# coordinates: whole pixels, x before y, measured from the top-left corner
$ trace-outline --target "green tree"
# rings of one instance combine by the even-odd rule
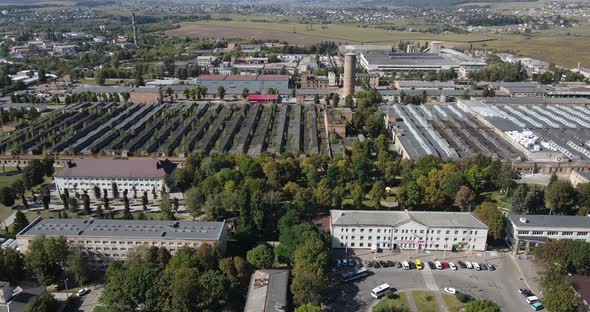
[[[22,230],[27,226],[29,225],[29,222],[25,215],[21,210],[17,210],[15,214],[15,218],[13,222],[11,232],[13,236],[15,236]]]
[[[352,96],[348,95],[346,95],[344,103],[346,108],[347,107],[352,108],[352,107],[354,104],[354,102]]]
[[[246,88],[245,87],[242,91],[241,96],[244,100],[245,99],[247,98],[249,94],[249,90]]]
[[[36,274],[40,283],[44,285],[48,285],[57,280],[62,274],[68,254],[68,247],[66,239],[62,236],[58,237],[53,237],[37,236],[30,241],[25,256],[25,262],[28,268]]]
[[[105,70],[99,69],[95,71],[94,78],[97,85],[101,85],[101,86],[105,84],[106,79],[104,71]]]
[[[9,186],[5,186],[1,188],[0,189],[0,203],[5,206],[10,207],[14,205],[16,199],[16,195],[13,188]]]
[[[384,181],[379,180],[374,183],[369,195],[374,202],[375,207],[377,208],[381,208],[381,200],[385,198],[385,186],[383,182]]]
[[[67,272],[77,281],[79,285],[83,285],[90,280],[90,269],[88,265],[88,261],[89,261],[83,252],[79,247],[75,246],[76,247],[70,247],[67,259]]]
[[[551,210],[552,213],[557,214],[571,214],[576,204],[577,199],[577,195],[575,190],[569,182],[563,181],[558,181],[553,183],[548,186],[545,192],[545,199],[546,207]]]
[[[146,265],[125,267],[120,264],[114,263],[109,266],[106,276],[107,282],[99,300],[109,311],[120,312],[134,311],[140,309],[144,311],[157,311],[159,304],[159,291],[158,287],[153,287],[158,283],[159,269]]]
[[[472,204],[476,197],[476,194],[469,187],[465,186],[461,186],[455,197],[454,202],[454,204],[458,207],[463,211],[471,211]]]
[[[189,189],[184,193],[185,205],[186,208],[193,217],[198,216],[202,211],[202,207],[206,200],[205,196],[203,194],[199,188],[195,187]]]
[[[26,305],[25,312],[54,312],[58,310],[59,304],[55,298],[49,292],[45,291],[38,296],[33,297]]]
[[[274,260],[274,254],[272,248],[266,245],[258,245],[258,246],[248,251],[247,255],[247,259],[249,263],[258,269],[268,269],[272,267]]]
[[[219,86],[217,89],[217,94],[216,92],[218,98],[223,99],[225,97],[226,91],[224,87],[223,86]]]
[[[356,208],[357,209],[361,209],[363,206],[364,192],[362,186],[359,184],[355,183],[352,187],[350,191],[351,199],[352,197],[353,204]]]
[[[317,306],[310,304],[305,304],[300,306],[295,309],[295,312],[321,312],[321,308],[318,306]]]
[[[503,214],[495,205],[490,203],[484,202],[476,208],[475,212],[481,221],[489,227],[488,236],[495,240],[499,240],[504,238],[505,236],[506,218]]]
[[[467,303],[464,307],[464,311],[467,312],[501,312],[501,308],[496,304],[490,301],[483,299],[478,299]]]
[[[293,300],[296,305],[312,304],[313,305],[320,305],[322,301],[328,285],[328,279],[323,275],[319,276],[309,271],[302,271],[294,277],[291,286],[291,291],[293,295]]]
[[[24,260],[21,254],[17,250],[10,248],[0,249],[0,280],[7,281],[12,285],[16,285],[23,279],[25,270]]]

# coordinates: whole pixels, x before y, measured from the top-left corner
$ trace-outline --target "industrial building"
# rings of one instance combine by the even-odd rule
[[[455,104],[437,104],[416,106],[395,104],[390,106],[382,106],[381,110],[386,114],[386,125],[391,132],[394,143],[403,157],[412,159],[427,154],[445,158],[456,159],[480,154],[512,161],[514,169],[523,173],[536,173],[569,175],[572,170],[581,171],[590,170],[590,110],[590,101],[586,99],[539,98],[535,97],[523,98],[499,97],[470,100],[460,100]]]
[[[119,192],[127,191],[131,193],[134,189],[137,193],[141,194],[145,191],[151,194],[152,190],[158,192],[163,189],[167,190],[166,179],[167,176],[173,176],[176,166],[169,161],[151,160],[147,159],[139,160],[107,159],[79,159],[81,160],[70,161],[58,172],[54,174],[54,178],[57,191],[61,195],[66,188],[71,192],[82,191],[92,195],[95,186],[103,190],[111,191],[113,183],[117,185]]]
[[[370,73],[378,73],[382,75],[399,72],[427,71],[452,70],[457,71],[460,77],[467,77],[468,73],[478,71],[486,65],[484,61],[474,58],[456,50],[448,49],[440,49],[439,53],[424,52],[412,53],[373,51],[360,52],[358,57],[360,65]]]
[[[463,212],[404,211],[377,211],[355,210],[330,210],[330,218],[331,248],[373,249],[377,248],[388,249],[441,250],[472,250],[481,251],[485,250],[488,231],[488,227],[471,213]]]
[[[180,248],[184,246],[196,248],[203,244],[218,245],[221,252],[225,253],[227,234],[224,222],[190,221],[160,221],[93,219],[44,219],[39,217],[16,235],[19,251],[26,254],[29,244],[36,236],[41,235],[52,237],[64,236],[71,246],[78,246],[87,254],[90,265],[96,269],[106,269],[106,264],[112,260],[125,260],[130,252],[139,246],[152,247],[165,247],[173,254]]]
[[[508,215],[508,220],[506,232],[506,241],[511,246],[514,253],[530,252],[535,245],[545,243],[549,241],[564,239],[579,240],[590,242],[590,217],[586,216],[539,215]]]
[[[259,92],[264,93],[271,88],[281,94],[290,94],[289,85],[289,75],[202,75],[196,78],[197,84],[207,88],[209,92],[215,92],[220,86],[224,87],[227,94],[240,94],[244,89],[248,89],[252,93]]]

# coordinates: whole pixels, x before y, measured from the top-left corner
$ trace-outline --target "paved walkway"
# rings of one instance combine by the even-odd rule
[[[419,312],[416,305],[411,291],[406,291],[408,292],[405,292],[407,297],[408,303],[411,311],[414,312]]]

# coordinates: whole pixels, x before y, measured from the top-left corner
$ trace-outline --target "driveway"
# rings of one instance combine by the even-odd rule
[[[96,286],[92,286],[86,287],[91,290],[90,293],[89,293],[82,298],[80,307],[78,308],[77,312],[92,312],[98,303],[98,300],[101,294],[103,289],[103,285],[94,285]]]

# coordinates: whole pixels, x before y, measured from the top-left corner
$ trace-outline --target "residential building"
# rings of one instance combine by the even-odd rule
[[[139,246],[152,247],[165,247],[173,254],[179,249],[184,246],[196,248],[203,244],[217,245],[222,253],[225,252],[227,237],[225,222],[189,221],[155,221],[133,220],[93,219],[45,219],[38,217],[29,225],[17,234],[16,238],[20,252],[25,253],[28,249],[29,244],[35,236],[42,235],[49,237],[56,237],[61,236],[65,237],[70,246],[78,246],[88,255],[87,260],[93,269],[105,269],[107,263],[113,260],[125,260],[130,252]]]
[[[93,195],[93,190],[95,186],[110,193],[114,182],[116,184],[120,193],[126,190],[130,193],[135,190],[139,194],[147,191],[150,195],[154,189],[157,192],[163,189],[168,189],[166,182],[167,177],[173,177],[176,166],[171,162],[167,160],[153,160],[149,159],[135,160],[113,159],[80,159],[67,162],[65,166],[58,172],[54,174],[55,183],[58,193],[63,193],[65,188],[71,192],[82,191],[87,191],[89,195]]]
[[[581,240],[590,242],[590,217],[586,216],[543,215],[519,215],[513,214],[508,216],[508,222],[506,232],[506,241],[511,247],[515,254],[522,252],[529,253],[535,245],[550,241],[564,239]]]
[[[257,270],[252,274],[245,307],[244,312],[266,312],[287,311],[288,299],[289,270]]]
[[[484,251],[486,246],[488,227],[471,213],[465,212],[404,211],[375,211],[353,210],[331,210],[330,231],[332,236],[331,243],[332,248],[344,248],[367,249],[377,248],[390,249],[441,250],[469,250]]]
[[[302,73],[300,77],[301,88],[306,89],[327,88],[328,88],[329,84],[329,81],[327,77],[323,76],[317,76],[309,75],[305,73]]]

